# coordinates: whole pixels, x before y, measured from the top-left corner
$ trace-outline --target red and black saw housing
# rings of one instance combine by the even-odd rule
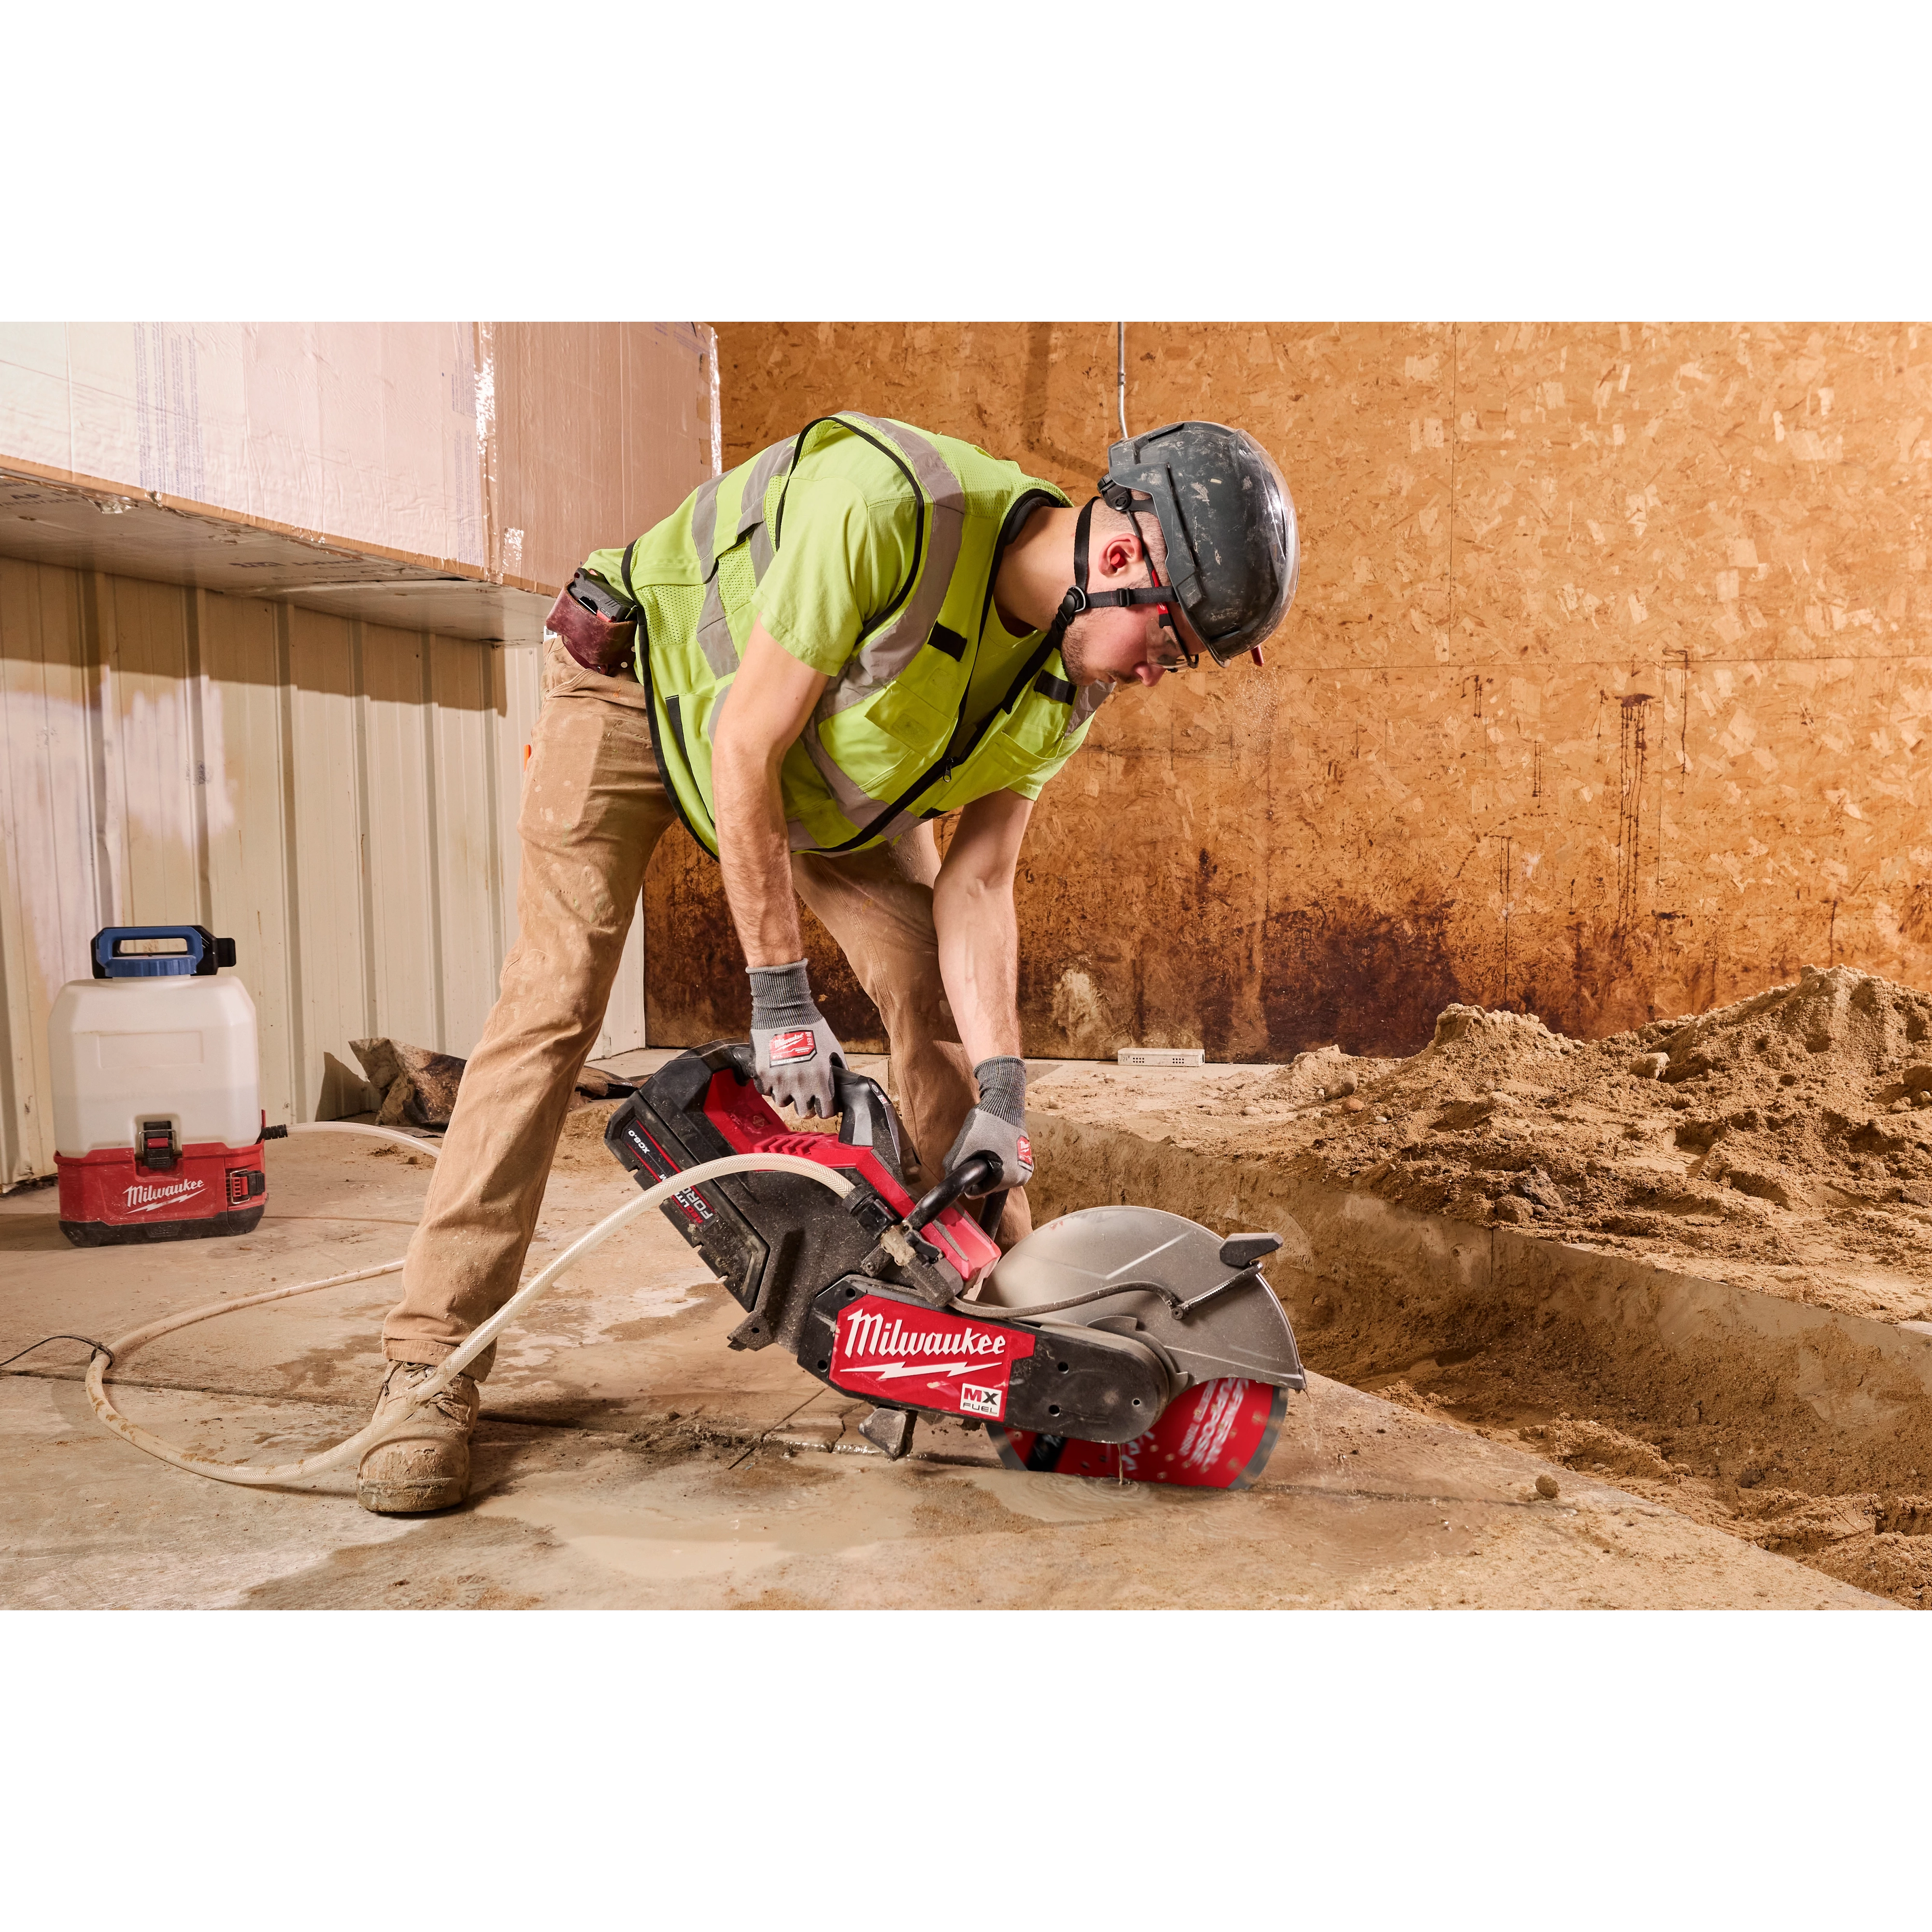
[[[842,1202],[803,1177],[781,1173],[728,1176],[676,1195],[662,1209],[746,1312],[728,1340],[736,1348],[784,1346],[811,1375],[879,1407],[954,1416],[1101,1443],[1126,1443],[1143,1434],[1170,1399],[1171,1380],[1157,1352],[1124,1335],[1058,1325],[1052,1329],[944,1306],[1000,1258],[994,1240],[962,1208],[949,1206],[924,1225],[911,1262],[887,1259],[878,1238],[912,1212],[894,1115],[884,1092],[866,1077],[836,1070],[839,1133],[790,1132],[752,1082],[748,1048],[722,1042],[677,1057],[616,1109],[605,1130],[606,1145],[644,1187],[724,1155],[763,1151],[796,1155],[840,1170],[854,1185]]]

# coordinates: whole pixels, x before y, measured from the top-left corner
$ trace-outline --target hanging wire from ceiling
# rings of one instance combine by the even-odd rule
[[[1120,440],[1124,442],[1129,440],[1126,406],[1125,325],[1124,322],[1117,322],[1117,395]]]

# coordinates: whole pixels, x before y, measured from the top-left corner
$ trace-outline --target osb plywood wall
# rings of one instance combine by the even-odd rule
[[[1804,963],[1851,964],[1932,986],[1931,614],[1925,563],[1932,501],[1932,331],[1920,326],[1576,325],[1130,326],[1130,426],[1205,415],[1249,428],[1282,463],[1303,521],[1302,586],[1263,671],[1208,670],[1113,700],[1035,814],[1019,887],[1026,1050],[1045,1055],[1109,1054],[1123,1043],[1204,1045],[1210,1058],[1276,1059],[1334,1040],[1354,1052],[1412,1052],[1451,1000],[1524,1008],[1586,1036],[1708,1006],[1794,976]],[[1090,490],[1114,428],[1112,324],[745,326],[718,331],[726,465],[832,409],[856,406],[972,439],[1080,493]],[[714,872],[680,836],[660,854],[649,890],[655,1042],[742,1030],[742,994]],[[877,1024],[814,933],[836,1019],[857,1040]]]

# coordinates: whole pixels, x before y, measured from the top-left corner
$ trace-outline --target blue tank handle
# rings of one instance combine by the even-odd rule
[[[219,938],[200,926],[108,926],[97,933],[91,945],[92,976],[96,979],[214,976],[220,968],[232,968],[236,963],[236,942],[231,938]],[[179,951],[124,952],[121,950],[128,942],[177,940],[184,943]]]

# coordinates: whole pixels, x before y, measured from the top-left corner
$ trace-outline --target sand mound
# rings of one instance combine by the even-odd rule
[[[1334,1175],[1421,1209],[1478,1222],[1510,1222],[1610,1242],[1799,1263],[1804,1226],[1827,1220],[1838,1244],[1887,1268],[1924,1276],[1932,1248],[1932,996],[1850,968],[1806,968],[1798,980],[1698,1016],[1586,1045],[1550,1034],[1535,1017],[1455,1006],[1444,1012],[1430,1047],[1360,1081],[1337,1126],[1310,1143]]]
[[[1849,968],[1805,968],[1798,980],[1703,1014],[1587,1043],[1553,1033],[1535,1016],[1457,1005],[1444,1010],[1430,1045],[1405,1060],[1354,1058],[1332,1047],[1299,1057],[1289,1067],[1208,1068],[1184,1077],[1149,1070],[1070,1066],[1036,1084],[1029,1105],[1046,1114],[1097,1106],[1150,1140],[1291,1164],[1324,1180],[1480,1226],[1504,1225],[1655,1257],[1660,1262],[1887,1320],[1932,1318],[1932,994]]]
[[[1409,1065],[1444,1064],[1471,1067],[1483,1064],[1509,1067],[1524,1056],[1571,1051],[1579,1044],[1562,1035],[1552,1034],[1538,1016],[1506,1010],[1491,1010],[1463,1004],[1451,1004],[1439,1016],[1432,1042]]]
[[[1326,1100],[1340,1100],[1356,1094],[1362,1082],[1400,1065],[1400,1062],[1354,1058],[1345,1054],[1339,1046],[1330,1046],[1297,1055],[1288,1066],[1271,1076],[1264,1082],[1258,1095],[1265,1102],[1293,1108],[1313,1106]]]
[[[1408,1060],[1384,1063],[1389,1071],[1370,1079],[1362,1089],[1364,1112],[1372,1101],[1378,1110],[1392,1105],[1422,1110],[1435,1105],[1447,1112],[1436,1124],[1450,1130],[1478,1125],[1514,1094],[1542,1094],[1564,1078],[1564,1058],[1580,1049],[1580,1044],[1550,1032],[1535,1015],[1456,1004],[1444,1010],[1430,1046]]]
[[[1680,1473],[1653,1444],[1600,1422],[1564,1416],[1545,1424],[1528,1426],[1519,1432],[1522,1439],[1542,1450],[1553,1460],[1577,1468],[1617,1475],[1636,1475],[1665,1481]]]

